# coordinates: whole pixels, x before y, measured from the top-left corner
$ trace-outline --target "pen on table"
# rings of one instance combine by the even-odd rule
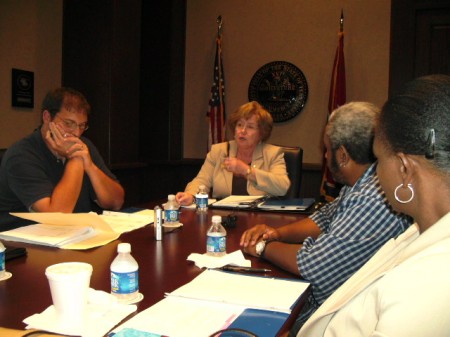
[[[218,269],[226,271],[239,272],[243,272],[260,273],[264,273],[271,272],[271,270],[270,269],[260,268],[245,267],[233,266],[224,266],[220,268],[216,268]]]

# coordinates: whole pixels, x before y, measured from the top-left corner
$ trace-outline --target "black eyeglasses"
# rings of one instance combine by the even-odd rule
[[[69,119],[64,119],[60,117],[57,115],[54,116],[57,117],[63,122],[65,127],[70,130],[74,132],[77,128],[78,129],[84,132],[84,131],[88,130],[89,126],[87,122],[78,124],[75,122]]]

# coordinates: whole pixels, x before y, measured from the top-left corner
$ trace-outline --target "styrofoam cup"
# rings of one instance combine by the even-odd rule
[[[52,265],[46,268],[45,273],[48,279],[53,303],[58,321],[60,325],[68,328],[72,326],[78,326],[83,325],[86,315],[86,311],[88,295],[88,291],[93,268],[91,264],[80,262],[67,262]]]

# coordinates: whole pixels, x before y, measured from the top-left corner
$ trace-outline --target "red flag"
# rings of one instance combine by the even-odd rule
[[[213,83],[211,89],[209,104],[207,115],[209,122],[208,152],[210,149],[212,144],[219,143],[225,141],[225,108],[224,97],[225,93],[222,54],[221,37],[219,34],[216,39],[216,51],[214,68]]]
[[[346,103],[346,86],[345,71],[344,48],[344,34],[342,30],[343,21],[343,17],[341,14],[341,30],[338,35],[339,39],[338,46],[336,50],[331,79],[329,99],[328,109],[330,114],[337,108]],[[323,171],[323,175],[321,193],[324,198],[328,201],[333,200],[339,193],[341,186],[341,184],[336,183],[333,178],[327,167],[325,157],[324,159],[322,171]]]

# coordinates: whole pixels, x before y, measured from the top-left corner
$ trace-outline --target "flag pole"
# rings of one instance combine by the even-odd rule
[[[214,68],[213,83],[211,90],[207,116],[209,120],[209,127],[207,149],[210,150],[212,145],[218,143],[225,141],[225,105],[224,98],[225,94],[224,79],[222,57],[222,29],[223,23],[221,14],[216,19],[217,26],[216,49]]]
[[[341,9],[341,14],[339,22],[338,44],[335,55],[331,79],[329,99],[328,105],[329,115],[337,108],[346,102],[345,64],[344,57],[344,18],[343,9]],[[342,185],[335,182],[331,173],[327,166],[327,162],[324,156],[322,170],[323,177],[321,187],[321,196],[327,201],[331,201],[337,196]]]
[[[218,26],[217,31],[217,37],[220,38],[222,33],[222,16],[220,15],[218,16],[216,21]]]

